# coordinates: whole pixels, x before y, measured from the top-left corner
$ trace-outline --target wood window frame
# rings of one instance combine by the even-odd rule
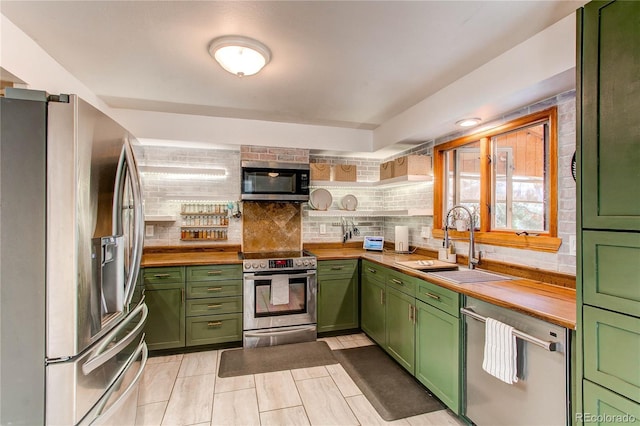
[[[562,242],[558,236],[558,163],[557,108],[556,106],[518,118],[502,125],[475,133],[435,146],[433,152],[434,198],[433,233],[434,238],[444,238],[443,219],[444,186],[443,182],[446,177],[444,173],[445,156],[448,151],[480,140],[481,177],[480,200],[480,229],[474,233],[477,243],[548,252],[557,252]],[[491,202],[491,164],[489,160],[491,153],[490,139],[495,136],[527,126],[548,121],[549,125],[549,161],[549,224],[548,231],[542,232],[537,235],[516,235],[515,231],[505,230],[492,230],[490,210]],[[469,231],[459,232],[455,230],[449,229],[449,235],[453,238],[468,238]]]

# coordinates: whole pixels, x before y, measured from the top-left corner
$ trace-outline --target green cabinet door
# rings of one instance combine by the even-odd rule
[[[383,345],[389,354],[401,365],[414,375],[415,365],[415,298],[406,294],[395,288],[387,286],[386,291],[386,328],[385,333],[386,341],[386,345]]]
[[[602,387],[596,385],[586,380],[583,381],[584,403],[584,413],[577,413],[577,421],[585,425],[605,425],[610,426],[615,425],[640,426],[640,405]]]
[[[145,327],[146,339],[149,350],[165,349],[185,346],[185,311],[184,284],[164,284],[162,285],[147,285],[145,292],[145,301],[149,309],[149,313]]]
[[[638,17],[640,13],[640,1],[621,1],[609,2],[593,1],[585,6],[582,23],[581,74],[579,85],[582,91],[580,124],[581,128],[581,169],[582,223],[584,228],[597,229],[640,230],[640,125],[638,119],[640,108],[640,37]]]
[[[351,275],[339,274],[318,274],[317,318],[318,326],[318,332],[324,332],[342,330],[354,329],[359,327],[359,294],[357,270],[350,269]]]
[[[361,327],[364,332],[376,342],[384,347],[385,343],[385,284],[378,281],[363,273],[361,285]]]
[[[437,397],[449,407],[456,414],[460,414],[460,347],[459,343],[460,335],[460,319],[420,301],[416,301],[416,359],[415,376],[423,384]]]

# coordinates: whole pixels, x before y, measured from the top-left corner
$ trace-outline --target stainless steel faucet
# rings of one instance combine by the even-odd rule
[[[480,264],[481,257],[479,252],[477,258],[475,252],[475,237],[474,233],[475,229],[475,225],[473,215],[471,211],[466,207],[462,205],[456,205],[447,212],[444,223],[444,230],[445,234],[444,239],[444,248],[448,249],[450,244],[449,240],[448,229],[449,217],[453,211],[457,209],[461,209],[466,212],[469,218],[469,244],[468,267],[470,269],[474,269],[476,265]]]

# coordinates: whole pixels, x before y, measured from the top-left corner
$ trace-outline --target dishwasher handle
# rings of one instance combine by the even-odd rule
[[[543,340],[530,335],[514,328],[513,335],[523,340],[531,343],[541,347],[548,351],[553,352],[557,351],[557,343]],[[478,314],[472,310],[465,308],[460,308],[460,312],[465,315],[481,322],[486,322],[486,318]]]

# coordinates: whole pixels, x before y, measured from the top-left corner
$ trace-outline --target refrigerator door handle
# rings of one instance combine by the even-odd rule
[[[124,192],[125,180],[128,174],[130,181],[133,200],[133,206],[125,206],[133,208],[133,243],[130,258],[129,270],[127,274],[127,281],[125,284],[125,295],[124,299],[125,307],[131,303],[138,275],[141,260],[144,235],[144,216],[142,198],[142,192],[139,172],[133,151],[129,140],[125,139],[118,167],[116,178],[116,183],[117,187],[113,214],[115,219],[114,224],[114,234],[119,234],[123,232],[123,225],[120,216],[124,206],[122,204]]]
[[[129,314],[129,318],[133,318],[142,312],[142,317],[138,323],[128,335],[113,346],[106,350],[113,339],[116,336],[129,325],[130,320],[123,321],[113,330],[106,336],[102,338],[102,343],[96,348],[92,357],[82,365],[82,372],[87,375],[110,359],[128,345],[138,336],[140,331],[145,325],[148,314],[148,309],[145,303],[142,303]]]
[[[104,408],[110,397],[118,388],[119,383],[126,374],[123,372],[120,379],[113,385],[107,393],[103,396],[102,401],[98,407],[97,412],[97,416],[92,423],[100,423],[100,417],[108,417],[111,413],[118,410],[121,403],[128,397],[129,393],[133,390],[140,380],[144,371],[148,358],[148,349],[145,341],[143,341],[139,346],[132,357],[129,365],[125,370],[142,354],[141,364],[138,372],[127,388],[107,410],[103,412]]]

